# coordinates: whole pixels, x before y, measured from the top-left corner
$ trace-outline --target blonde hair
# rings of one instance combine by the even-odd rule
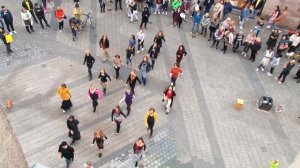
[[[99,137],[104,137],[105,135],[102,130],[102,129],[95,131],[94,134],[94,138]]]

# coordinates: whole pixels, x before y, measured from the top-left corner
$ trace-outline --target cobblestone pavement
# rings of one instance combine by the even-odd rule
[[[260,53],[255,63],[251,63],[243,57],[230,51],[224,54],[218,49],[208,47],[212,44],[203,37],[199,36],[195,38],[190,37],[191,19],[183,23],[183,29],[171,28],[171,15],[153,15],[149,18],[153,23],[148,25],[146,30],[145,49],[148,49],[155,34],[160,30],[164,32],[166,40],[162,48],[154,70],[149,72],[147,86],[137,86],[136,91],[137,100],[132,104],[133,113],[122,123],[121,134],[115,135],[115,126],[110,123],[110,111],[119,101],[125,92],[125,82],[131,69],[135,69],[146,52],[146,50],[134,56],[131,68],[121,67],[121,80],[113,79],[108,88],[107,96],[99,103],[99,107],[96,113],[92,113],[92,107],[91,102],[86,93],[90,84],[95,83],[100,87],[96,79],[100,68],[105,68],[110,75],[114,77],[114,71],[111,63],[101,63],[101,54],[98,44],[101,34],[107,34],[110,41],[110,56],[119,53],[124,57],[130,34],[137,34],[139,23],[130,23],[124,11],[113,11],[113,4],[108,3],[106,14],[100,13],[97,1],[81,1],[80,6],[85,11],[92,10],[96,23],[96,29],[88,29],[80,35],[76,42],[72,41],[69,26],[65,23],[65,31],[61,33],[57,32],[57,24],[51,12],[47,16],[51,24],[51,28],[42,30],[39,25],[34,24],[35,34],[28,35],[21,23],[20,25],[19,6],[10,2],[20,3],[16,0],[3,0],[4,4],[13,12],[17,32],[12,48],[15,52],[12,56],[8,56],[3,52],[4,46],[0,44],[0,77],[1,103],[10,98],[14,100],[15,106],[13,110],[7,112],[7,117],[20,144],[29,167],[38,162],[46,166],[55,168],[64,166],[64,161],[56,159],[58,146],[63,139],[69,141],[67,135],[66,119],[71,113],[79,119],[82,139],[74,144],[75,152],[75,159],[71,167],[76,168],[82,167],[83,163],[90,159],[96,167],[132,167],[132,145],[138,137],[143,136],[148,147],[138,167],[161,167],[172,168],[176,167],[199,168],[266,168],[270,160],[278,159],[283,168],[296,163],[300,147],[299,141],[300,137],[298,100],[300,89],[292,78],[297,68],[293,69],[285,84],[279,86],[274,78],[269,77],[264,73],[254,71],[261,59]],[[161,103],[162,91],[170,82],[169,71],[175,59],[175,53],[179,44],[184,44],[188,54],[182,61],[183,76],[178,79],[176,87],[176,99],[169,115],[165,115],[164,108]],[[66,83],[72,92],[72,101],[74,105],[70,113],[62,113],[59,108],[60,101],[55,94],[56,88],[62,83]],[[266,113],[257,110],[257,100],[263,95],[274,97],[274,106],[281,105],[285,108],[283,113],[270,112]],[[102,158],[98,158],[98,151],[95,146],[91,147],[93,131],[101,127],[108,136]],[[154,107],[158,112],[158,121],[155,126],[153,138],[148,138],[148,133],[143,123],[144,116],[149,107]],[[82,66],[83,54],[86,49],[90,49],[97,60],[93,69],[94,81],[88,81],[86,66]],[[60,4],[65,10],[67,17],[71,17],[73,3],[69,1],[56,0],[54,8]],[[237,111],[232,107],[237,98],[245,99],[245,108],[241,111]],[[260,33],[265,42],[270,34],[270,30],[264,30]],[[283,58],[280,66],[275,69],[275,75],[279,74],[281,67],[287,60]],[[248,21],[244,27],[253,27],[254,21]],[[120,108],[126,109],[123,103]],[[11,133],[9,129],[3,133]],[[6,159],[1,155],[1,161]],[[236,15],[231,16],[236,19]]]

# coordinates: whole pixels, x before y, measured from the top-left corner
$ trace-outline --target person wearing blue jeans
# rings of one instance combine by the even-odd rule
[[[74,148],[68,145],[67,142],[63,141],[59,147],[58,153],[59,152],[60,154],[59,159],[63,158],[63,156],[66,160],[66,167],[69,168],[69,167],[71,163],[74,159]]]
[[[241,21],[239,23],[240,26],[238,27],[241,29],[243,29],[243,24],[247,21],[249,16],[249,12],[250,4],[248,4],[243,10],[241,16]]]
[[[199,25],[201,21],[201,17],[202,18],[200,10],[198,10],[193,16],[193,23],[192,32],[191,30],[192,35],[195,35],[195,32],[196,30],[199,35]]]
[[[145,56],[142,61],[139,65],[138,68],[141,72],[142,80],[143,85],[146,85],[147,73],[149,70],[150,72],[151,66],[149,62],[148,63],[148,58],[149,57]]]

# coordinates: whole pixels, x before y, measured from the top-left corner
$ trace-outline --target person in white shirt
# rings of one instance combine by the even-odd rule
[[[143,48],[140,50],[144,51],[144,42],[145,34],[143,29],[139,29],[141,30],[137,33],[138,44],[138,48],[137,53],[139,53],[140,49],[141,46]]]
[[[272,58],[274,57],[274,52],[272,48],[270,47],[269,49],[264,52],[263,58],[261,62],[257,68],[256,71],[259,71],[259,68],[261,68],[261,71],[264,71],[265,66],[267,66]]]
[[[298,32],[296,33],[291,36],[290,36],[289,40],[291,43],[291,45],[287,53],[285,54],[289,57],[293,56],[296,50],[299,45],[300,41],[300,32]]]
[[[28,33],[31,34],[31,31],[34,32],[32,24],[33,24],[33,21],[32,16],[30,12],[24,8],[22,8],[21,11],[21,15],[23,22],[24,26],[25,26]],[[30,26],[30,31],[29,29]]]

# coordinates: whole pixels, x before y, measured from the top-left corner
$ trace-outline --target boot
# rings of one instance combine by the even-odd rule
[[[102,153],[99,153],[99,158],[102,157]]]

